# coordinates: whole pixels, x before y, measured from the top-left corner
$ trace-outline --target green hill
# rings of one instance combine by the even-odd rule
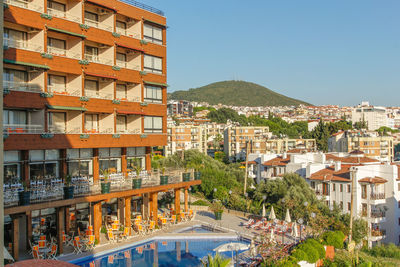
[[[169,99],[176,100],[183,100],[199,102],[206,102],[213,105],[221,103],[221,104],[237,106],[287,106],[303,104],[309,105],[308,103],[279,94],[265,87],[254,83],[242,81],[223,81],[210,84],[202,87],[189,89],[188,91],[176,91],[170,94],[169,95]]]

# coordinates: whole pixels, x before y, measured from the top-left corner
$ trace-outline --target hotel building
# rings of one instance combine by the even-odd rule
[[[3,117],[4,147],[5,243],[12,243],[12,254],[17,261],[19,252],[28,249],[28,243],[43,221],[58,239],[60,254],[63,250],[61,231],[69,232],[75,225],[87,223],[93,225],[95,238],[101,243],[100,230],[102,219],[110,208],[117,210],[119,220],[129,227],[131,222],[131,209],[141,211],[144,217],[156,216],[158,193],[170,190],[175,190],[175,210],[180,211],[180,190],[185,189],[186,202],[188,187],[201,181],[184,182],[177,180],[165,185],[159,185],[158,178],[151,174],[151,152],[153,146],[163,146],[167,145],[166,48],[166,19],[162,11],[131,0],[4,0],[4,60],[3,78],[4,96]],[[141,189],[132,189],[131,185],[123,186],[123,179],[132,175],[133,166],[143,166],[143,185]],[[75,198],[63,200],[63,182],[66,175],[71,175],[75,190]],[[111,181],[111,193],[100,193],[101,170],[112,170]],[[18,205],[18,191],[22,191],[22,183],[31,188],[30,205]]]

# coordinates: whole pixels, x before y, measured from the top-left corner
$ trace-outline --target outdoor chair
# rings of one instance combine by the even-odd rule
[[[39,248],[38,246],[34,246],[32,252],[34,260],[35,259],[44,259],[44,258],[43,254],[39,252]]]
[[[109,241],[112,243],[116,241],[115,237],[112,230],[110,229],[108,229],[107,232],[107,236]]]
[[[51,247],[51,251],[47,254],[47,258],[49,259],[52,259],[56,260],[57,250],[57,246],[58,245],[54,244]]]
[[[128,227],[124,227],[124,230],[121,236],[123,239],[127,239],[129,235],[129,228]]]
[[[86,250],[90,250],[94,248],[95,246],[95,236],[93,235],[89,235],[88,238],[88,240],[85,245],[86,246]]]
[[[76,237],[75,237],[73,241],[74,253],[77,254],[82,253],[82,249],[83,247],[81,243],[80,242],[79,236],[78,236]]]

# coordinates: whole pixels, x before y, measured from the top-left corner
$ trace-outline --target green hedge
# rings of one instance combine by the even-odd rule
[[[331,231],[329,232],[325,232],[322,237],[326,245],[333,246],[337,249],[341,249],[343,248],[345,236],[344,235],[341,231]]]
[[[196,201],[191,203],[191,205],[198,206],[209,206],[209,203],[207,201],[199,199],[199,200]]]

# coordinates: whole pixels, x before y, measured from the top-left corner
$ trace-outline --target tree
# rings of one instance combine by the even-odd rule
[[[316,141],[318,149],[323,151],[326,152],[328,151],[328,139],[330,136],[328,129],[328,128],[322,120],[322,118],[312,132],[311,136],[316,139]]]
[[[359,243],[368,236],[368,224],[365,220],[361,219],[354,219],[353,222],[352,239],[357,243]]]
[[[226,267],[230,265],[231,259],[222,257],[218,252],[213,258],[212,255],[209,254],[207,258],[207,261],[202,261],[202,265],[205,267]]]

